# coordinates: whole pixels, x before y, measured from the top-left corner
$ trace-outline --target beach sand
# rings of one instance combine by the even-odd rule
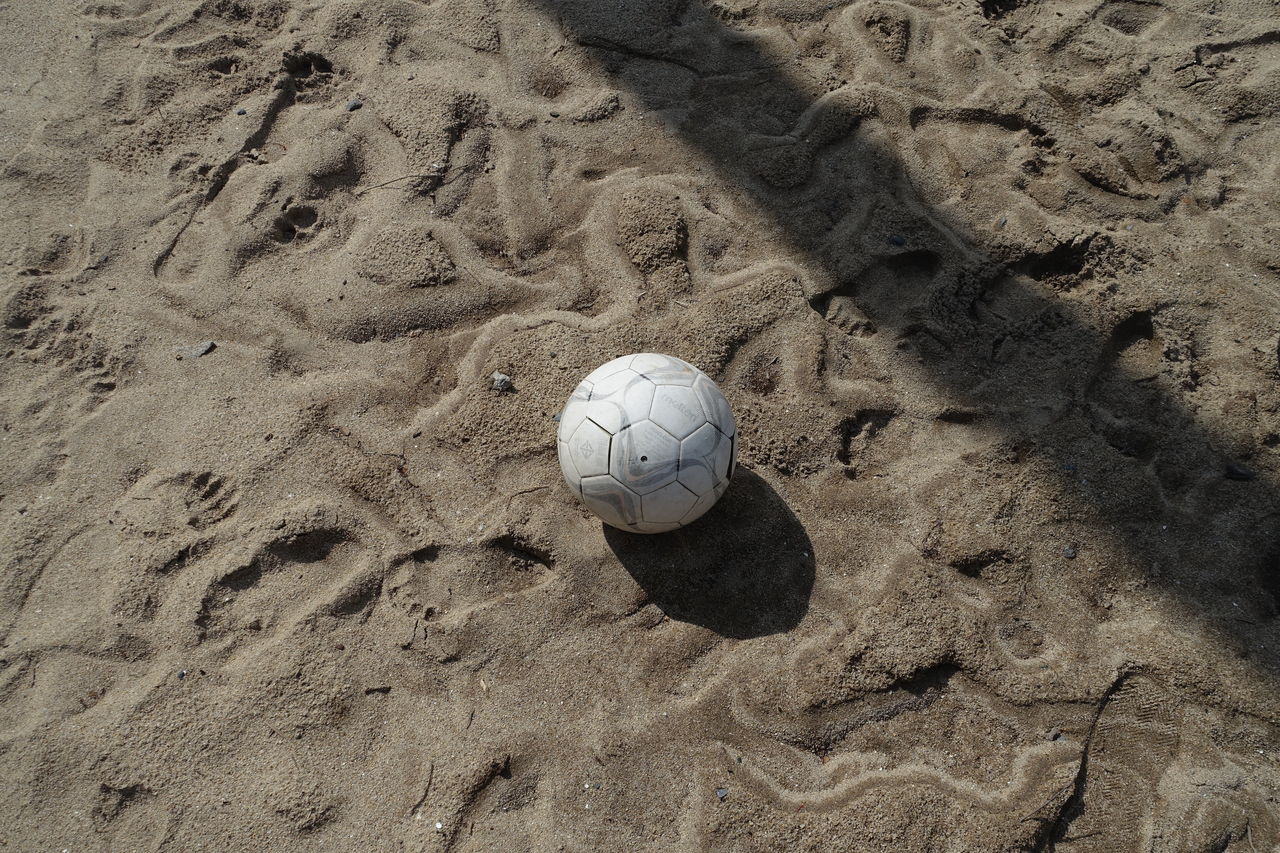
[[[1262,0],[922,0],[918,2],[501,0],[214,0],[20,3],[1,2],[0,283],[0,849],[18,851],[1271,851],[1280,844],[1280,8]],[[562,484],[553,419],[580,378],[612,356],[661,351],[690,361],[719,381],[739,420],[739,474],[719,506],[685,531],[651,538],[605,529]]]

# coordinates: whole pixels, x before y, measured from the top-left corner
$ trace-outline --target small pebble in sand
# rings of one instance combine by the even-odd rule
[[[717,788],[715,794],[722,803],[726,799],[729,793],[729,789],[725,788]]]
[[[351,99],[346,105],[345,109],[350,112],[358,110],[363,107],[363,102],[358,99]]]
[[[240,108],[236,110],[236,115],[238,115],[242,116],[247,114],[247,110],[243,108]]]
[[[514,385],[510,376],[498,371],[494,371],[491,375],[494,390],[501,392],[506,392],[514,390]]]
[[[179,670],[176,677],[180,680],[184,680],[188,674],[187,670]]]
[[[1063,548],[1063,555],[1066,559],[1073,560],[1077,557],[1077,551],[1076,547],[1072,545],[1068,545]]]
[[[175,356],[178,360],[199,358],[215,350],[218,347],[214,341],[209,340],[192,345],[175,348]]]
[[[904,237],[897,235],[890,235],[887,239],[891,245],[900,247],[906,245],[906,240]]]

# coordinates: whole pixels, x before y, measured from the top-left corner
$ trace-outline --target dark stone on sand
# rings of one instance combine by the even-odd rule
[[[1063,555],[1066,559],[1071,560],[1075,559],[1078,553],[1076,547],[1072,545],[1068,545],[1063,548]]]
[[[361,109],[363,106],[363,102],[358,99],[353,99],[346,104],[346,111],[352,112]]]

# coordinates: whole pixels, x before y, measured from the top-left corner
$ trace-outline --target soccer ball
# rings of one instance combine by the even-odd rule
[[[673,530],[694,521],[711,508],[727,488],[736,462],[736,424],[728,403],[714,381],[691,364],[672,356],[641,352],[611,360],[588,375],[575,389],[561,414],[558,435],[559,462],[567,484],[591,510],[611,526],[638,533],[657,533]]]

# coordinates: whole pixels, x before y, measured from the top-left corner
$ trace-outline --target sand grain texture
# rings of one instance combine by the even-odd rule
[[[0,2],[0,266],[3,314],[0,487],[0,842],[5,850],[802,851],[1265,851],[1280,847],[1280,348],[1280,7],[1264,0],[958,0],[954,2],[318,0]],[[580,377],[609,358],[632,351],[671,352],[718,380],[738,415],[741,472],[720,505],[687,531],[651,539],[604,529],[561,484],[553,417]],[[514,391],[493,391],[492,372],[510,375]]]

